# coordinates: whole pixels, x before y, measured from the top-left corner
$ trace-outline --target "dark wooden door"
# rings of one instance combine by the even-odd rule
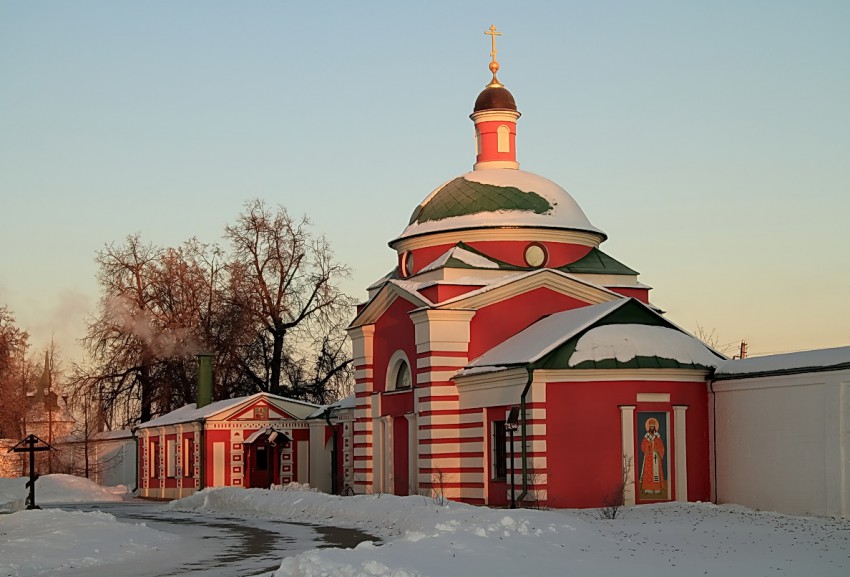
[[[250,481],[250,487],[255,488],[268,488],[272,480],[272,448],[268,446],[266,442],[260,441],[251,446],[251,453],[249,477]]]

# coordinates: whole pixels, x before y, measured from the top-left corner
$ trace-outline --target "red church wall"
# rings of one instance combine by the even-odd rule
[[[525,251],[530,243],[526,241],[480,241],[467,243],[472,247],[482,253],[495,259],[503,261],[516,266],[527,267],[528,265],[525,261]],[[573,244],[550,242],[538,243],[544,246],[548,255],[548,259],[545,266],[549,268],[557,268],[577,261],[589,253],[592,247]]]
[[[482,284],[478,285],[454,285],[446,284],[434,285],[421,290],[419,292],[434,303],[439,303],[447,300],[478,289],[485,285]]]
[[[487,407],[484,434],[486,441],[484,445],[489,466],[484,472],[484,477],[486,484],[487,504],[496,507],[509,505],[508,490],[508,475],[503,479],[493,477],[494,465],[494,421],[505,421],[507,412],[511,409],[509,405],[498,407]],[[521,483],[521,478],[515,471],[515,484],[518,478]],[[510,452],[506,449],[506,458],[510,459]]]
[[[706,501],[710,499],[708,461],[708,396],[704,382],[676,382],[621,381],[617,382],[549,383],[546,388],[548,468],[548,506],[576,508],[601,506],[615,488],[621,476],[622,434],[620,405],[636,405],[635,414],[645,411],[666,411],[670,417],[667,445],[669,480],[673,499],[675,458],[671,441],[675,427],[672,405],[684,405],[688,407],[686,414],[688,501]],[[670,393],[670,403],[636,403],[637,393]],[[640,462],[639,444],[641,436],[636,432],[635,461]],[[634,477],[639,478],[637,467],[633,462]],[[637,494],[633,486],[631,495]]]
[[[452,243],[448,243],[412,250],[414,265],[411,274],[415,274],[423,268],[430,264],[456,245]],[[403,270],[401,264],[404,253],[398,254],[399,264],[399,270]]]
[[[388,364],[393,354],[400,349],[404,350],[411,365],[410,368],[414,381],[416,372],[416,354],[414,325],[408,314],[416,306],[402,298],[397,298],[375,324],[375,336],[373,350],[373,369],[374,391],[382,393],[385,389]]]
[[[479,309],[471,321],[470,330],[469,358],[473,359],[527,327],[544,316],[554,313],[586,306],[588,303],[546,288],[539,288]]]
[[[480,152],[476,158],[476,162],[501,161],[516,161],[516,126],[515,122],[500,120],[492,121],[480,121],[476,123],[476,128],[479,134],[480,142]],[[509,145],[507,151],[499,152],[498,143],[498,131],[501,126],[506,126],[509,130]]]
[[[397,417],[402,416],[413,411],[414,401],[413,389],[410,389],[403,392],[393,392],[384,394],[381,398],[381,415],[389,415]]]
[[[605,287],[612,291],[627,297],[631,297],[644,303],[649,304],[649,289],[624,287]]]
[[[529,243],[525,241],[474,241],[466,243],[471,247],[489,257],[506,262],[515,266],[526,267],[524,253]],[[548,256],[546,267],[555,268],[573,263],[587,255],[592,248],[588,246],[567,243],[543,242],[542,244],[546,249]],[[447,243],[413,250],[414,264],[414,274],[434,261],[456,245],[452,243]],[[399,254],[399,268],[401,264],[402,254]]]

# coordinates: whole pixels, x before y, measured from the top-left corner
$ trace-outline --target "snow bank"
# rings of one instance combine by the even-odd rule
[[[157,531],[142,524],[138,525],[118,522],[113,515],[100,512],[63,511],[57,508],[43,510],[21,511],[8,515],[0,515],[0,575],[19,577],[50,575],[75,569],[83,569],[98,565],[128,561],[141,556],[176,549],[180,544],[173,534]]]
[[[442,505],[427,497],[397,497],[389,495],[342,497],[295,490],[277,491],[225,488],[207,490],[171,504],[174,509],[261,517],[329,525],[355,527],[381,537],[384,544],[362,543],[353,549],[319,549],[284,559],[275,577],[315,577],[331,575],[347,577],[413,577],[467,575],[509,576],[536,575],[580,575],[584,576],[637,575],[658,576],[690,574],[724,576],[732,573],[743,575],[847,575],[850,571],[850,521],[806,518],[756,512],[737,507],[674,503],[624,508],[616,520],[601,520],[596,510],[577,511],[499,510],[453,503]]]
[[[53,474],[40,476],[35,485],[36,504],[91,502],[100,502],[121,501],[127,493],[127,487],[122,485],[114,488],[105,488],[85,478],[62,474]],[[16,511],[23,509],[29,492],[26,486],[29,477],[18,478],[0,478],[0,513]]]

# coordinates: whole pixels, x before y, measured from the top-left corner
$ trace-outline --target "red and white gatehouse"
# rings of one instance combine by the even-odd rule
[[[337,446],[340,459],[336,459],[336,479],[352,478],[352,424],[345,411],[336,406],[323,407],[266,393],[259,393],[251,396],[198,405],[191,404],[140,425],[135,431],[139,446],[138,480],[139,496],[166,499],[181,498],[205,487],[239,486],[249,488],[263,488],[292,482],[305,483],[329,492],[333,490],[332,448]]]
[[[599,249],[607,235],[592,225],[574,199],[554,181],[520,170],[516,155],[518,111],[512,94],[497,80],[494,49],[493,78],[477,98],[471,117],[475,125],[477,155],[473,171],[442,184],[416,207],[405,230],[389,244],[397,253],[397,268],[368,288],[369,296],[350,325],[356,370],[353,486],[357,493],[384,492],[404,495],[430,492],[474,504],[506,505],[511,497],[553,507],[592,507],[604,505],[624,491],[626,503],[710,499],[707,376],[723,357],[669,321],[649,302],[649,287],[638,281],[638,273]],[[509,445],[505,419],[513,407],[519,408],[513,447]]]

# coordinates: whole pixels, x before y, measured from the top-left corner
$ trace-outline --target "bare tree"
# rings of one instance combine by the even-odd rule
[[[207,302],[216,291],[209,286],[209,273],[202,265],[202,257],[206,256],[206,247],[192,240],[179,249],[164,249],[143,243],[139,234],[128,236],[124,244],[107,246],[95,257],[99,266],[98,279],[102,292],[99,311],[89,322],[86,335],[82,342],[90,357],[85,366],[77,366],[72,380],[77,397],[80,390],[95,390],[104,411],[106,426],[143,422],[194,400],[194,354],[205,346],[204,316],[211,306]]]
[[[323,236],[314,237],[310,231],[308,219],[293,220],[281,205],[272,211],[259,199],[248,202],[234,224],[226,227],[226,236],[230,241],[233,249],[230,270],[234,291],[234,302],[243,313],[256,322],[260,332],[251,355],[245,355],[244,369],[262,390],[299,397],[318,397],[315,391],[350,365],[350,355],[340,353],[339,338],[332,332],[339,327],[340,314],[350,310],[353,302],[334,283],[350,274],[348,268],[336,262],[328,242]],[[311,365],[318,372],[306,379],[305,353],[319,343],[319,356]],[[308,390],[307,383],[314,384],[313,391]],[[288,383],[281,376],[285,370]]]
[[[627,492],[632,489],[632,459],[627,455],[623,454],[621,464],[620,478],[615,486],[607,496],[603,499],[603,506],[599,510],[599,517],[602,519],[616,519],[619,512],[626,502]]]
[[[698,339],[716,351],[724,355],[729,356],[734,352],[737,341],[729,343],[721,343],[719,336],[716,331],[716,329],[708,329],[698,324],[694,334]]]
[[[293,221],[282,207],[270,211],[260,200],[250,201],[226,234],[232,245],[232,254],[192,239],[177,248],[161,248],[143,242],[138,234],[129,236],[123,244],[109,244],[97,256],[102,296],[98,313],[90,320],[83,344],[90,357],[85,365],[76,366],[72,380],[74,392],[95,391],[107,429],[145,421],[195,400],[196,353],[213,352],[215,380],[213,398],[222,399],[264,391],[325,403],[349,391],[352,374],[348,343],[343,329],[353,303],[334,283],[348,275],[348,268],[336,262],[325,238],[312,236],[307,220]]]
[[[21,439],[25,433],[25,420],[29,405],[27,395],[33,385],[33,377],[32,363],[26,358],[29,347],[27,332],[17,326],[12,312],[4,305],[0,305],[0,398],[4,399],[0,413],[0,438]]]

